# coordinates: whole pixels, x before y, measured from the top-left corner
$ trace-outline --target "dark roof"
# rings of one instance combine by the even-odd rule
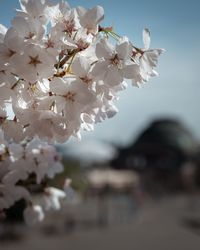
[[[183,126],[180,122],[174,120],[168,119],[164,119],[162,120],[158,120],[151,123],[149,127],[145,130],[131,146],[132,147],[137,147],[142,144],[157,144],[175,148],[180,151],[184,153],[189,153],[193,151],[197,146],[197,142],[196,141],[188,129]]]
[[[137,139],[128,146],[120,150],[117,158],[112,161],[111,165],[115,168],[128,168],[134,165],[134,162],[138,161],[143,162],[145,159],[145,166],[160,167],[172,168],[177,167],[176,168],[180,167],[183,162],[194,155],[196,149],[198,145],[196,141],[188,129],[184,127],[181,123],[175,120],[169,119],[163,119],[161,120],[157,120],[153,122],[139,135]]]

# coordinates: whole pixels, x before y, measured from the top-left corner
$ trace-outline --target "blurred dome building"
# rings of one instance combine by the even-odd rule
[[[179,186],[180,184],[179,180],[180,176],[181,167],[187,162],[194,162],[197,154],[198,144],[188,129],[184,127],[181,123],[175,120],[169,119],[164,119],[155,121],[143,132],[139,136],[132,144],[125,148],[120,149],[118,156],[111,163],[112,167],[116,169],[131,169],[136,170],[141,173],[142,176],[145,176],[145,183],[152,182],[162,183],[165,186],[171,185]]]

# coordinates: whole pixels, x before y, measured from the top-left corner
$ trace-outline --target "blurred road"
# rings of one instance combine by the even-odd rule
[[[40,230],[35,228],[35,229],[24,230],[26,237],[22,240],[18,242],[0,244],[0,250],[42,250],[46,249],[51,250],[106,250],[152,250],[200,250],[200,207],[197,200],[183,196],[177,196],[175,197],[166,198],[159,201],[151,201],[144,204],[141,209],[137,212],[135,217],[131,219],[131,223],[92,229],[81,229],[68,233],[66,231],[52,232],[49,231],[49,236],[42,234]]]

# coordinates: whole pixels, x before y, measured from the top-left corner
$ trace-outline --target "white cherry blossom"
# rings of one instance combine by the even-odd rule
[[[143,30],[143,37],[144,49],[139,49],[139,50],[134,48],[133,51],[133,57],[139,60],[140,71],[141,79],[139,79],[138,83],[147,82],[151,77],[159,75],[158,74],[155,70],[155,66],[156,68],[158,61],[158,57],[166,50],[162,49],[150,49],[150,32],[147,28]],[[133,85],[135,85],[135,84],[133,81]],[[136,84],[137,86],[137,81]]]
[[[2,125],[2,129],[4,130],[5,134],[5,138],[9,141],[14,140],[12,141],[18,142],[18,143],[24,139],[24,132],[23,125],[21,123],[14,120],[6,120]]]
[[[30,44],[24,48],[24,53],[22,54],[17,54],[13,56],[12,61],[12,65],[13,69],[15,66],[15,72],[16,74],[21,76],[21,79],[22,78],[29,82],[34,83],[44,78],[48,78],[52,76],[53,75],[55,71],[54,66],[55,60],[46,52],[39,46],[34,45]]]
[[[99,60],[95,65],[93,70],[93,74],[96,75],[98,74],[103,80],[106,84],[112,86],[119,85],[124,82],[124,78],[131,79],[136,75],[136,77],[139,73],[139,69],[138,65],[129,61],[129,57],[131,49],[131,47],[129,41],[126,37],[122,37],[119,41],[115,46],[108,42],[108,40],[104,38],[97,44],[96,49],[96,54],[99,59]]]
[[[36,43],[43,39],[43,37],[45,33],[45,26],[44,26],[36,19],[25,19],[24,17],[18,16],[12,20],[12,25],[13,27],[17,32],[19,36],[20,37],[25,41],[31,42],[35,42]]]
[[[61,206],[60,201],[60,200],[65,198],[66,196],[65,192],[59,189],[52,187],[48,187],[47,189],[46,187],[43,199],[41,203],[45,210],[49,210],[51,209],[55,210],[59,210]]]
[[[9,28],[11,29],[8,29],[4,37],[3,43],[0,43],[0,62],[1,64],[10,63],[13,58],[13,57],[16,53],[20,53],[22,51],[23,45],[24,47],[23,41],[18,35],[16,31],[15,31],[13,27]]]
[[[18,16],[22,16],[26,18],[33,18],[39,20],[40,20],[40,22],[44,24],[47,22],[48,18],[46,15],[45,11],[48,5],[47,6],[48,1],[46,0],[36,0],[38,1],[32,0],[19,0],[20,4],[21,10],[17,10],[17,14]]]
[[[97,34],[98,32],[98,27],[99,23],[103,20],[104,16],[104,10],[101,6],[97,6],[93,8],[88,10],[82,7],[75,8],[78,14],[80,21],[81,26],[88,30],[86,31],[93,34]]]
[[[64,17],[71,9],[68,3],[69,2],[63,1],[61,1],[61,2],[57,4],[52,6],[48,6],[46,9],[46,12],[45,12],[49,18],[52,26],[54,26],[58,23],[61,23]]]
[[[24,187],[17,185],[15,185],[8,183],[4,184],[0,184],[0,190],[1,196],[3,196],[2,200],[4,201],[5,207],[3,208],[8,208],[14,204],[17,201],[23,198],[27,200],[30,200],[30,193]]]
[[[92,91],[95,91],[96,82],[94,81],[96,80],[94,76],[92,74],[92,66],[93,60],[90,60],[81,54],[75,58],[72,65],[72,72],[77,76],[77,80],[81,83],[87,88]]]
[[[53,100],[55,100],[58,112],[63,112],[63,113],[66,118],[68,122],[73,121],[78,119],[79,120],[80,115],[83,110],[94,101],[94,97],[93,95],[83,83],[78,80],[74,79],[67,78],[63,79],[57,78],[57,79],[52,80],[50,89],[52,92],[52,96]]]
[[[28,206],[27,207],[24,211],[24,217],[25,221],[28,226],[32,226],[37,223],[42,221],[44,218],[44,213],[42,207],[38,205],[32,205],[32,204]]]

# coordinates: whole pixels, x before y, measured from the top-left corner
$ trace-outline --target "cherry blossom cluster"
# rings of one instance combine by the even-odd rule
[[[115,33],[112,27],[101,27],[100,23],[104,17],[104,10],[99,5],[91,9],[86,9],[82,7],[71,8],[67,2],[63,1],[55,5],[51,4],[48,0],[20,0],[21,9],[16,11],[16,16],[12,21],[9,29],[0,24],[0,125],[1,129],[0,176],[0,210],[10,207],[16,200],[23,198],[27,200],[29,205],[25,211],[26,221],[42,220],[44,216],[43,212],[45,205],[32,205],[28,181],[32,178],[36,184],[42,187],[46,179],[54,177],[58,173],[62,171],[62,167],[55,149],[49,143],[63,143],[73,136],[81,139],[81,130],[92,131],[95,124],[113,116],[118,112],[114,102],[118,99],[118,93],[127,87],[126,79],[130,79],[133,85],[139,86],[146,82],[152,77],[157,75],[155,69],[159,56],[164,49],[150,49],[150,31],[144,28],[143,35],[144,48],[139,48],[125,36],[122,37]],[[65,196],[62,191],[52,188],[48,188],[44,186],[45,194],[48,194],[49,207],[59,207],[59,198]]]
[[[27,202],[28,207],[24,212],[25,218],[28,224],[31,224],[37,220],[44,217],[43,210],[56,209],[60,208],[59,198],[65,198],[66,194],[64,191],[48,186],[47,179],[52,179],[57,174],[63,172],[63,166],[60,161],[60,157],[53,146],[37,138],[36,137],[29,141],[24,141],[20,143],[10,142],[4,139],[3,131],[0,129],[0,211],[7,209],[13,205],[17,201],[24,198]],[[39,203],[35,206],[31,194],[34,190],[35,193],[42,193]],[[70,188],[67,180],[64,186],[65,191]],[[33,218],[28,216],[31,212],[33,216],[36,212],[37,216]],[[37,212],[39,208],[40,213]]]

